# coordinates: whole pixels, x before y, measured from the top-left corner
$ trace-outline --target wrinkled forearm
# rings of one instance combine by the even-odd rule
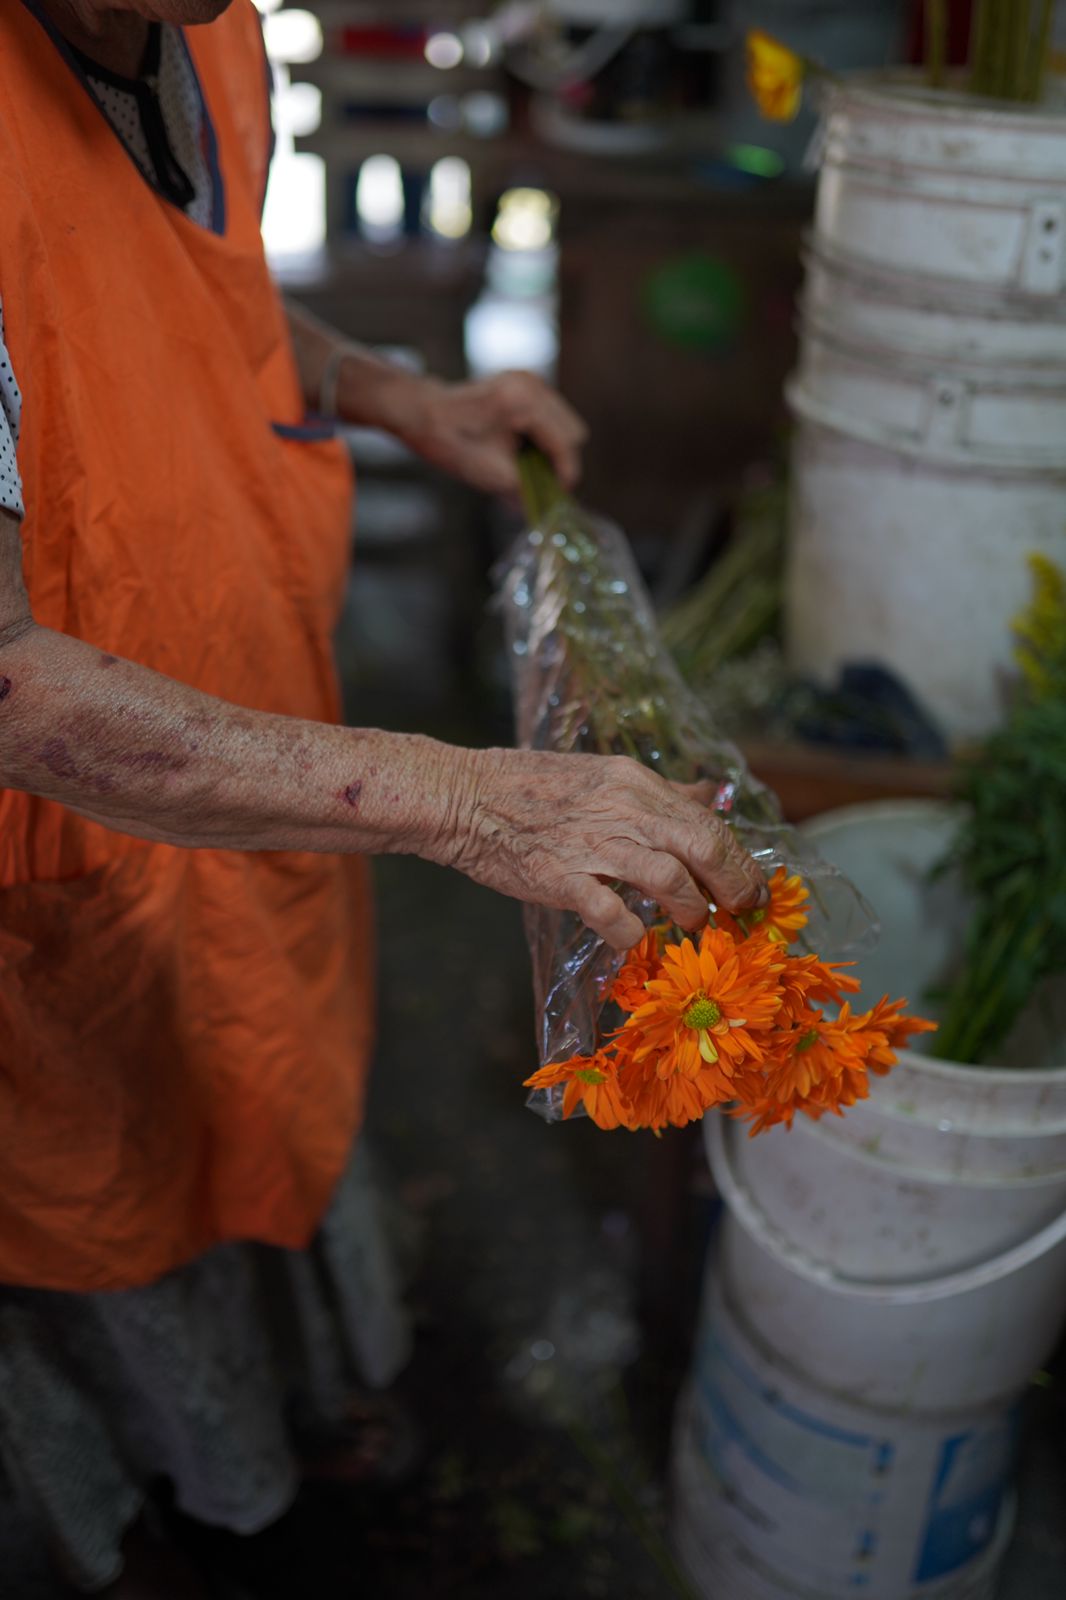
[[[235,849],[415,853],[438,861],[452,858],[472,799],[474,754],[424,737],[346,728],[242,709],[62,634],[30,624],[0,642],[0,785],[50,798],[112,829],[179,846]]]

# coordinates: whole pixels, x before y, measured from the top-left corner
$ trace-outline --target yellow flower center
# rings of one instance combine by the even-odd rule
[[[722,1012],[716,1002],[701,995],[689,1007],[683,1015],[682,1021],[689,1028],[701,1030],[715,1027],[721,1020]]]
[[[818,1042],[819,1036],[818,1028],[812,1028],[802,1035],[795,1047],[796,1053],[808,1050]]]
[[[598,1069],[592,1068],[586,1068],[584,1069],[579,1069],[574,1073],[574,1077],[586,1084],[593,1085],[597,1085],[606,1081],[606,1075]]]

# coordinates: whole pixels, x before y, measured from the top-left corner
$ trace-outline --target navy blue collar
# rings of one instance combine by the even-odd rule
[[[43,28],[68,66],[114,134],[142,179],[157,196],[185,214],[180,205],[155,185],[128,149],[118,129],[89,82],[83,58],[68,42],[35,0],[21,1]],[[212,211],[210,230],[220,236],[226,232],[226,198],[224,181],[219,164],[217,136],[196,67],[191,55],[183,28],[177,31],[197,89],[205,138],[205,155],[212,188]],[[124,86],[131,82],[100,67],[100,77]]]

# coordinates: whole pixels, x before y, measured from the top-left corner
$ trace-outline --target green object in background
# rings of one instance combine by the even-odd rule
[[[740,333],[746,317],[747,298],[743,282],[737,272],[726,263],[702,252],[673,259],[652,273],[644,284],[643,299],[646,318],[656,332],[671,344],[696,352],[715,352],[732,344]]]

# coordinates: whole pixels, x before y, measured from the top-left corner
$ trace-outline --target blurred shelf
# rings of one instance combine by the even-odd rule
[[[342,28],[347,25],[377,24],[388,27],[401,28],[420,24],[432,26],[435,31],[447,30],[451,25],[473,18],[482,18],[486,13],[486,4],[477,0],[290,0],[296,9],[311,10],[318,16],[325,28]],[[289,7],[289,0],[285,0],[285,8]]]
[[[797,823],[825,811],[852,804],[903,798],[942,798],[951,795],[956,770],[952,762],[919,762],[897,757],[848,753],[814,745],[753,741],[741,741],[741,749],[753,773],[777,794],[787,819]]]
[[[461,95],[475,91],[499,89],[500,80],[497,74],[474,68],[459,68],[443,71],[424,62],[407,60],[365,59],[353,54],[327,53],[312,62],[291,66],[292,80],[311,83],[330,95],[391,103],[426,103],[442,95]]]

